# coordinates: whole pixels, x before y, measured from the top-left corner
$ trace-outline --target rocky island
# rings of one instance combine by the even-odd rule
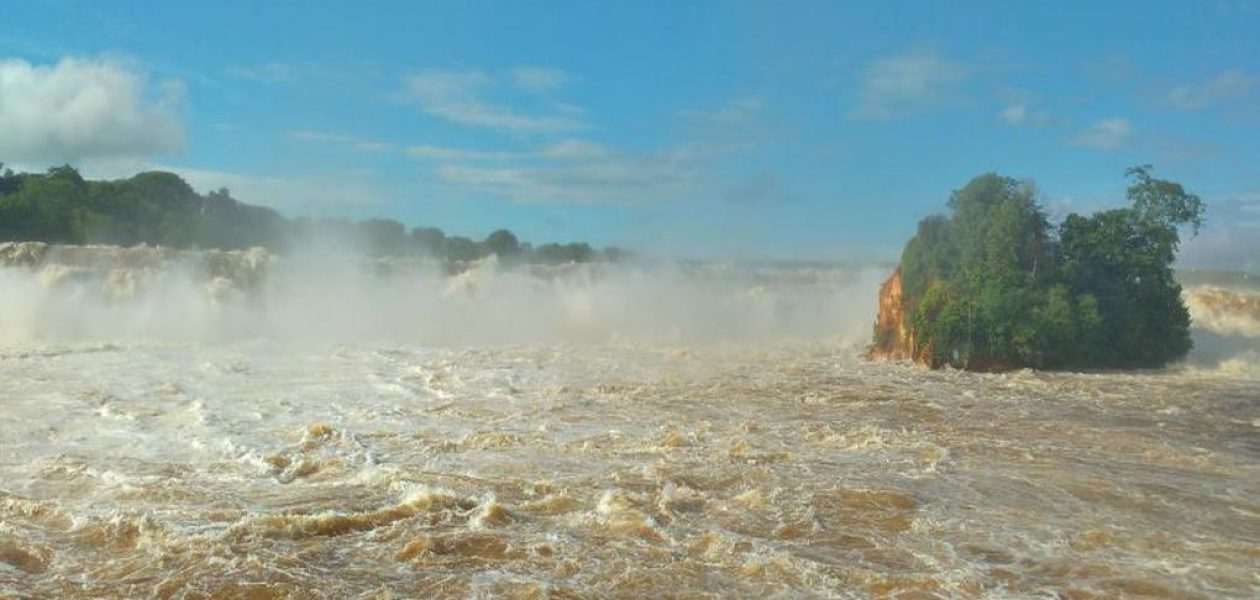
[[[1189,315],[1172,269],[1182,226],[1197,232],[1202,223],[1202,201],[1175,182],[1153,178],[1150,165],[1129,168],[1128,207],[1102,211],[1087,217],[1072,213],[1053,228],[1037,200],[1036,187],[1030,182],[992,174],[976,177],[949,198],[950,215],[933,215],[920,222],[916,235],[907,243],[897,268],[881,287],[870,357],[882,359],[907,359],[934,368],[947,366],[971,370],[1000,371],[1016,368],[1077,369],[1154,368],[1184,357],[1191,347]]]

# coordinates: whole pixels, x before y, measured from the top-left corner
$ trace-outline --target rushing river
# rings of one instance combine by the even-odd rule
[[[483,598],[778,597],[899,598],[1254,598],[1260,595],[1260,363],[1253,296],[1211,287],[1192,297],[1199,348],[1187,363],[1156,372],[1085,374],[940,372],[861,360],[881,270],[697,268],[509,274],[490,266],[458,276],[377,270],[370,278],[308,278],[300,267],[245,253],[189,261],[187,256],[46,256],[17,260],[11,247],[0,275],[0,598]]]

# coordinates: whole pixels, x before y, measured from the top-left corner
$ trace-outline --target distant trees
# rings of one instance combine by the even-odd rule
[[[926,217],[902,253],[903,304],[917,355],[931,364],[980,369],[999,369],[1026,366],[1049,368],[1156,367],[1183,356],[1190,350],[1189,317],[1171,268],[1179,242],[1179,227],[1190,225],[1196,232],[1202,221],[1202,201],[1176,183],[1152,178],[1150,166],[1130,168],[1129,207],[1101,212],[1091,216],[1070,215],[1056,229],[1050,227],[1031,184],[992,174],[980,175],[950,197],[950,215]]]
[[[75,242],[81,241],[86,235],[86,204],[89,192],[88,185],[72,167],[64,166],[50,169],[46,176],[19,175],[15,177],[6,175],[6,187],[11,189],[0,198],[0,236],[38,241],[55,241],[66,239]]]
[[[504,259],[516,257],[521,251],[520,242],[514,234],[502,228],[491,233],[486,239],[484,243],[487,250],[501,259]]]
[[[449,260],[458,261],[470,261],[480,259],[486,255],[483,247],[470,239],[462,236],[452,236],[446,238],[443,245],[443,256]]]
[[[553,264],[572,262],[587,262],[596,258],[596,252],[586,243],[555,244],[550,243],[541,245],[533,252],[537,262]]]
[[[409,253],[408,243],[409,239],[407,229],[402,223],[387,219],[374,218],[357,223],[357,235],[368,252],[376,256],[400,256]]]
[[[420,254],[431,256],[439,256],[443,255],[446,241],[446,235],[442,230],[432,227],[418,227],[411,230],[410,235],[410,241],[413,248]]]
[[[506,229],[496,230],[481,242],[460,236],[449,236],[434,227],[419,227],[409,230],[399,221],[376,218],[362,221],[287,219],[270,208],[240,203],[224,187],[201,196],[176,174],[165,172],[144,172],[127,179],[108,181],[87,181],[70,165],[51,168],[45,173],[15,173],[0,163],[0,241],[37,241],[68,244],[98,243],[121,245],[147,244],[183,248],[241,249],[260,245],[281,253],[300,241],[330,238],[351,243],[372,256],[425,256],[451,262],[467,262],[493,255],[507,262],[563,263],[625,258],[626,252],[611,247],[601,255],[586,244],[544,244],[536,250]]]

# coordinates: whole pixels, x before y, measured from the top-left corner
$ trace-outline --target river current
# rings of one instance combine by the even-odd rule
[[[1260,363],[1254,289],[1199,286],[1188,291],[1198,346],[1186,363],[1152,372],[974,374],[863,360],[882,269],[813,266],[580,268],[518,273],[489,264],[459,275],[363,264],[304,266],[255,253],[192,254],[8,247],[0,288],[0,598],[800,598],[1253,598],[1260,595]]]

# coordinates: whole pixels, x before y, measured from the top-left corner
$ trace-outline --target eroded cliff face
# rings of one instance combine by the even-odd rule
[[[915,359],[913,345],[903,302],[903,286],[899,265],[881,286],[878,305],[879,309],[874,331],[874,340],[868,355],[874,359],[888,360]]]

